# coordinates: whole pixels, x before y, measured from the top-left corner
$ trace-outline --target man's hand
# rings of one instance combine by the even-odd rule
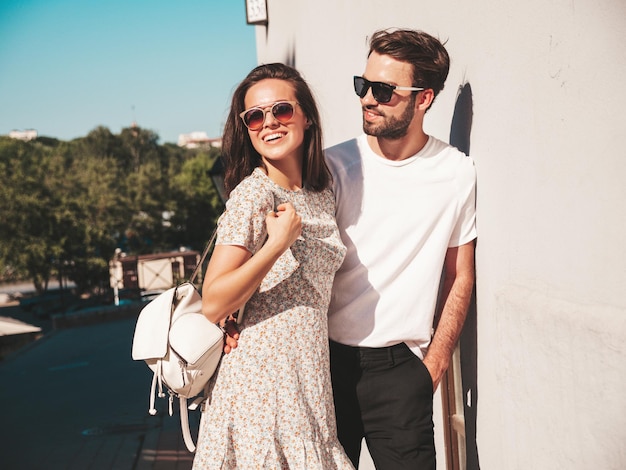
[[[224,329],[226,333],[224,340],[224,346],[223,350],[225,354],[229,354],[232,350],[236,348],[238,344],[239,333],[236,321],[231,319],[229,319],[225,322]]]
[[[423,361],[423,362],[430,374],[433,385],[433,391],[434,393],[437,389],[446,370],[446,366],[438,367],[429,360],[428,356],[426,356]]]

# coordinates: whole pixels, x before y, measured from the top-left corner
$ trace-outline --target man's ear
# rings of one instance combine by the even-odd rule
[[[435,97],[433,89],[428,88],[418,93],[418,97],[416,100],[416,107],[421,110],[426,111],[431,105]]]

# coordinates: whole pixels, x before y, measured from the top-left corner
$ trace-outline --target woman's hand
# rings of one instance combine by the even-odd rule
[[[238,310],[255,292],[276,261],[295,241],[301,234],[301,218],[296,212],[292,204],[286,203],[278,206],[276,212],[270,212],[265,218],[268,237],[267,241],[253,256],[245,247],[233,245],[217,245],[214,250],[209,263],[203,285],[202,296],[202,313],[211,321],[215,323],[222,321],[231,313]],[[237,343],[231,343],[227,340],[224,346],[225,353],[235,347]]]
[[[224,346],[223,350],[225,354],[229,354],[232,350],[236,348],[238,344],[239,333],[236,321],[232,319],[227,319],[224,326],[224,329],[226,333],[224,340]]]
[[[302,229],[301,218],[297,213],[291,203],[283,203],[278,206],[276,212],[272,211],[266,215],[266,223],[268,238],[267,244],[279,247],[281,253],[287,250],[298,238],[301,234]]]

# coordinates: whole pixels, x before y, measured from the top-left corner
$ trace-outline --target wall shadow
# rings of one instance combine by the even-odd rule
[[[466,83],[460,86],[458,91],[453,115],[451,124],[450,137],[449,143],[467,155],[470,155],[470,137],[473,118],[473,99],[471,87],[470,83]]]
[[[461,373],[466,437],[466,470],[480,470],[479,458],[476,437],[476,425],[478,400],[477,379],[477,314],[476,287],[474,286],[470,305],[465,323],[460,339]],[[473,116],[473,100],[471,87],[468,82],[459,87],[452,120],[449,143],[470,156],[470,139]]]
[[[295,43],[296,42],[292,42],[289,46],[288,50],[285,56],[283,63],[292,67],[297,68],[296,62]]]

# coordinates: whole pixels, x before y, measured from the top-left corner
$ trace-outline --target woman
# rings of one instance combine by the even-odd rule
[[[226,189],[230,194],[226,210],[219,223],[218,238],[203,284],[203,313],[213,322],[223,321],[245,303],[245,310],[237,347],[223,357],[220,367],[210,384],[210,395],[202,418],[194,469],[336,469],[353,468],[337,439],[328,357],[327,311],[334,274],[346,254],[334,218],[334,200],[330,190],[331,177],[323,157],[319,115],[309,87],[296,70],[283,64],[268,64],[253,69],[235,91],[223,138]]]

